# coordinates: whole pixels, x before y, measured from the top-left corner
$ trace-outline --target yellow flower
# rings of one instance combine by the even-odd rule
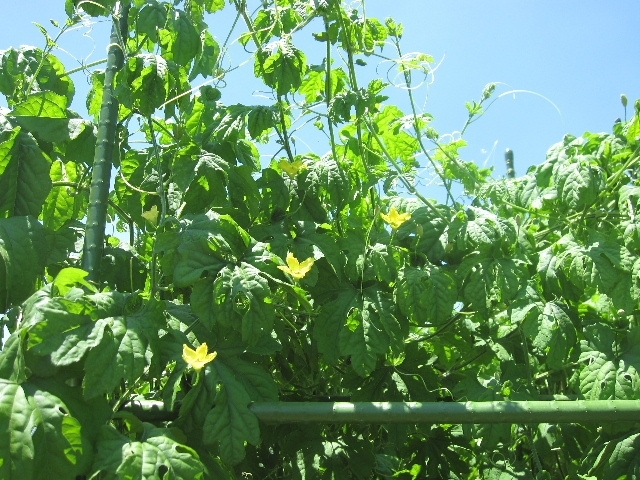
[[[300,160],[297,160],[293,162],[290,162],[286,160],[282,160],[278,162],[279,168],[287,174],[290,178],[294,178],[300,170],[305,169],[306,165]]]
[[[197,371],[201,370],[206,364],[212,361],[216,358],[218,352],[215,352],[208,354],[208,348],[206,343],[202,343],[201,345],[194,350],[192,349],[186,344],[183,345],[183,358],[187,364],[194,368]]]
[[[399,213],[394,206],[390,210],[388,215],[381,213],[380,215],[385,222],[389,224],[392,228],[397,229],[404,223],[411,218],[411,213]]]
[[[157,206],[153,205],[151,209],[147,211],[142,213],[141,216],[145,219],[149,221],[152,225],[156,226],[158,222],[158,218],[160,213],[158,210]]]
[[[288,266],[278,266],[278,268],[288,274],[296,280],[302,279],[311,269],[314,263],[314,259],[311,256],[302,262],[295,258],[293,254],[290,251],[287,255],[286,260]]]

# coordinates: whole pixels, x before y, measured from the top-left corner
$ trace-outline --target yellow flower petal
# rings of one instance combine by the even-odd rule
[[[302,279],[311,269],[314,263],[313,257],[308,258],[301,263],[293,254],[294,253],[289,252],[286,258],[287,266],[278,266],[278,268],[288,274],[296,280]]]
[[[187,344],[183,344],[183,358],[187,364],[194,368],[197,371],[201,370],[206,364],[214,360],[217,356],[217,352],[208,353],[208,348],[206,343],[203,343],[195,349],[191,349]]]
[[[297,160],[293,162],[290,162],[286,160],[282,160],[278,162],[278,167],[287,174],[290,178],[294,178],[300,170],[305,169],[306,165],[301,160]]]
[[[397,229],[404,223],[411,218],[411,213],[399,213],[394,206],[390,210],[388,216],[382,213],[380,214],[381,218],[393,228]]]

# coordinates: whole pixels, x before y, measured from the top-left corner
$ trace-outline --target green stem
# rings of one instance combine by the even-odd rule
[[[59,78],[69,76],[79,71],[83,71],[87,69],[104,63],[108,61],[108,57],[104,59],[98,60],[85,65],[85,64],[82,65],[73,69],[65,71],[58,75]]]
[[[150,116],[147,119],[149,127],[149,132],[154,151],[154,155],[156,160],[156,167],[159,180],[157,188],[157,193],[160,198],[161,207],[160,216],[158,220],[158,226],[163,224],[167,214],[167,205],[164,188],[164,184],[162,166],[162,160],[159,152],[160,148],[157,142],[152,120]],[[154,245],[151,264],[151,295],[154,296],[158,289],[157,270],[157,255]],[[154,243],[156,238],[154,235]]]
[[[412,112],[413,123],[417,141],[423,153],[429,161],[437,175],[439,176],[445,187],[447,193],[447,197],[451,200],[452,204],[456,204],[451,191],[449,182],[447,180],[437,167],[435,160],[431,156],[425,146],[422,137],[422,133],[418,121],[418,117],[415,105],[411,84],[411,75],[410,73],[402,62],[399,62],[403,74]],[[394,43],[397,52],[400,58],[402,58],[402,53],[398,39]],[[452,158],[451,160],[455,162]]]
[[[382,152],[386,158],[392,165],[398,174],[398,177],[405,187],[410,192],[423,202],[427,207],[435,213],[440,214],[430,201],[423,196],[407,179],[402,171],[401,167],[389,153],[384,145],[384,143],[375,130],[374,126],[367,122],[367,125],[370,133],[377,143]]]
[[[358,92],[358,85],[357,76],[355,70],[355,63],[353,53],[353,46],[350,41],[350,36],[349,25],[345,22],[342,14],[343,12],[339,4],[337,4],[339,11],[337,15],[340,27],[344,32],[344,45],[347,56],[347,67],[349,78],[350,87],[354,92]],[[355,125],[358,144],[358,147],[363,165],[368,174],[370,174],[364,153],[361,119],[356,117]],[[376,205],[374,200],[372,197],[372,205]],[[367,179],[367,183],[369,183],[369,179]]]
[[[333,158],[341,171],[341,167],[338,161],[338,157],[336,147],[335,135],[333,123],[329,114],[331,104],[333,88],[331,76],[331,65],[332,61],[331,50],[331,43],[329,39],[329,23],[325,14],[323,18],[325,30],[325,34],[327,35],[326,46],[326,57],[325,80],[325,100],[327,111],[327,122],[330,140],[330,144]]]
[[[65,25],[58,34],[52,42],[47,41],[47,44],[43,52],[42,58],[41,58],[35,73],[32,77],[25,92],[25,96],[29,95],[32,89],[34,84],[37,80],[40,72],[43,66],[47,56],[53,49],[57,45],[57,41],[67,30],[71,25]]]
[[[128,29],[127,18],[130,5],[127,1],[123,6],[119,1],[116,5],[110,40],[100,116],[89,197],[82,266],[89,273],[88,278],[96,283],[100,283],[100,264],[103,252],[108,200],[113,153],[116,140],[116,130],[118,118],[118,102],[113,93],[116,73],[123,66],[124,60],[123,46],[120,41],[127,36]]]
[[[252,20],[246,11],[246,2],[242,1],[239,5],[237,1],[235,3],[236,9],[243,19],[248,29],[252,39],[257,49],[258,60],[260,71],[260,75],[264,77],[265,73],[262,55],[263,47],[257,36],[255,28]],[[277,133],[287,154],[289,161],[293,162],[294,158],[290,143],[288,130],[287,130],[284,110],[282,106],[282,96],[278,94],[277,99],[279,115],[279,128],[275,128]]]
[[[607,181],[607,185],[608,189],[614,189],[621,176],[628,170],[637,162],[640,160],[640,146],[635,149],[634,152],[620,169],[613,174]]]
[[[286,120],[284,111],[282,98],[281,95],[277,95],[277,99],[279,114],[279,120],[281,133],[281,140],[290,162],[294,162],[294,157],[293,153],[291,149],[290,141],[290,137],[286,125]]]

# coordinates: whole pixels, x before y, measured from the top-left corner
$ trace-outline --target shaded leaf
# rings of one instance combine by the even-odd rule
[[[197,454],[194,450],[178,441],[171,429],[161,428],[145,423],[144,430],[140,441],[133,441],[128,437],[119,433],[114,427],[105,425],[102,430],[98,441],[97,454],[93,466],[94,473],[102,473],[101,478],[110,479],[130,478],[147,479],[155,479],[159,478],[176,480],[189,478],[202,479],[204,474],[204,468]]]
[[[24,216],[25,217],[0,218],[0,281],[0,311],[5,311],[12,305],[18,304],[32,294],[44,269],[46,258],[47,246],[45,242],[44,229],[34,217]]]

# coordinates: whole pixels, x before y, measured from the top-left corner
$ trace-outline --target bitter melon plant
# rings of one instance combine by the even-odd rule
[[[0,51],[0,89],[7,106],[0,111],[0,309],[6,333],[0,357],[0,478],[9,479],[433,478],[634,478],[640,473],[640,430],[637,423],[585,424],[272,425],[259,422],[250,404],[271,401],[486,401],[551,399],[640,399],[640,183],[638,179],[640,104],[631,120],[614,124],[611,132],[566,136],[523,176],[503,179],[461,157],[465,141],[439,134],[430,115],[415,107],[412,86],[417,76],[430,74],[433,60],[428,54],[405,55],[401,48],[402,24],[367,17],[364,2],[352,4],[336,0],[96,0],[64,1],[67,20],[60,28],[109,19],[115,22],[106,65],[92,65],[85,118],[71,109],[76,83],[90,68],[70,73],[55,55],[55,40],[42,48],[26,46]],[[375,73],[379,61],[393,62],[408,93],[405,112],[397,103],[397,88]],[[470,119],[479,116],[497,86],[488,84],[477,101],[468,103]],[[227,79],[236,66],[259,87],[261,97]],[[236,39],[250,65],[230,65],[226,55]],[[129,407],[150,400],[161,402],[168,416]],[[440,187],[417,187],[426,171]],[[105,219],[123,235],[105,236]]]

